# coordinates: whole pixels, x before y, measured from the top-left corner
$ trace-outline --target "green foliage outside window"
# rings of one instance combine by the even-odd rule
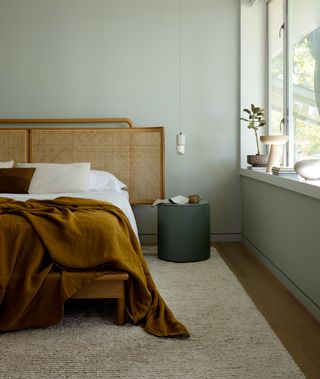
[[[295,161],[308,157],[320,157],[320,119],[319,115],[320,109],[319,99],[320,79],[318,72],[320,61],[320,48],[319,43],[320,27],[303,37],[294,44],[292,50],[292,65],[293,69],[292,74],[293,110],[294,126],[294,136],[295,148],[294,157]],[[274,97],[272,103],[272,133],[277,132],[275,127],[282,117],[282,94],[277,98],[277,93],[283,86],[283,53],[276,55],[272,60],[272,69],[273,89]],[[318,58],[318,62],[315,58]]]

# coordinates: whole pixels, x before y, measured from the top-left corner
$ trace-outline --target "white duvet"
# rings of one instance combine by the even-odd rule
[[[128,192],[124,191],[119,192],[115,191],[105,191],[103,192],[90,192],[68,193],[61,193],[57,194],[53,193],[43,194],[22,194],[4,193],[0,193],[0,197],[5,197],[13,199],[20,201],[25,201],[29,199],[44,200],[54,199],[58,197],[71,197],[86,198],[104,201],[109,202],[119,208],[124,212],[137,236],[138,234],[137,226],[133,212],[129,202]]]

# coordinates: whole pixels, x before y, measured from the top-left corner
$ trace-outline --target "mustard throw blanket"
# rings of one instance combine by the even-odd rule
[[[121,210],[109,203],[92,200],[62,197],[55,200],[40,201],[32,200],[22,202],[0,197],[0,330],[5,331],[33,327],[46,327],[56,323],[63,318],[64,302],[80,289],[87,285],[97,277],[109,271],[124,271],[129,273],[130,277],[127,287],[126,310],[133,323],[143,326],[147,332],[157,336],[189,336],[186,328],[177,321],[159,294],[143,257],[140,245],[128,220]],[[77,280],[67,274],[73,271],[84,271],[92,273],[83,278],[76,274]]]

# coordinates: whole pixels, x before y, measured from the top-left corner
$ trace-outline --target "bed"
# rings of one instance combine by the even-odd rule
[[[117,303],[116,324],[122,326],[125,322],[125,282],[130,278],[127,272],[117,272],[111,274],[105,275],[101,277],[95,282],[73,295],[71,298],[76,299],[116,299]],[[124,190],[120,192],[114,191],[92,192],[66,193],[28,194],[5,193],[1,193],[0,197],[5,197],[17,200],[18,201],[26,201],[32,199],[43,200],[48,199],[52,200],[61,197],[87,198],[111,203],[121,209],[127,217],[135,233],[138,238],[138,231],[132,208],[129,202],[129,196],[127,191]]]
[[[164,187],[163,172],[163,164],[164,136],[162,127],[133,127],[133,122],[125,118],[115,119],[98,118],[93,119],[0,119],[0,161],[12,161],[26,163],[63,163],[90,162],[92,170],[104,170],[112,173],[128,186],[127,191],[114,192],[110,191],[90,193],[38,194],[36,196],[29,194],[22,195],[2,193],[0,197],[15,199],[26,204],[36,198],[40,201],[49,202],[61,195],[66,199],[74,197],[78,199],[91,199],[107,201],[119,208],[120,207],[128,220],[135,235],[137,236],[137,229],[132,210],[128,202],[133,206],[141,204],[151,204],[157,198],[163,198]],[[130,279],[129,272],[118,270],[97,277],[88,284],[72,294],[71,298],[117,298],[117,324],[123,324],[125,320],[125,304],[130,303],[130,293],[127,283]],[[178,323],[180,330],[173,333],[167,330],[164,335],[187,335],[186,329]],[[71,272],[74,278],[87,276],[88,272]],[[169,324],[174,318],[170,311],[164,310],[169,316]],[[105,124],[112,124],[112,127],[106,127]],[[125,299],[126,293],[129,298]]]

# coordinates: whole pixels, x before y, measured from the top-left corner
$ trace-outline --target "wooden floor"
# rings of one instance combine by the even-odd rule
[[[214,243],[215,246],[226,263],[236,276],[251,298],[291,355],[308,379],[320,379],[320,323],[293,297],[282,283],[240,242],[229,242],[227,243]]]

